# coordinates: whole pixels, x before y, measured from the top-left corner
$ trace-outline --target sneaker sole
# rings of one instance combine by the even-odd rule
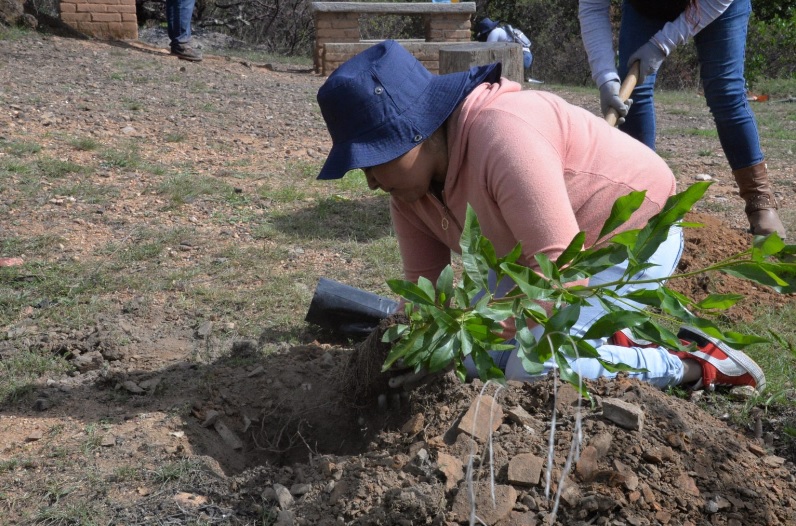
[[[756,385],[755,389],[759,392],[763,391],[766,385],[765,374],[756,362],[743,352],[730,347],[725,343],[717,339],[706,334],[699,329],[689,326],[683,326],[678,333],[678,337],[686,340],[693,341],[701,346],[711,343],[723,351],[729,359],[744,369],[755,379]]]

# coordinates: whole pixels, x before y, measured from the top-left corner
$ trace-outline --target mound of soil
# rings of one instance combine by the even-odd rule
[[[198,418],[189,420],[188,431],[197,447],[220,460],[218,435],[200,424],[212,407],[246,443],[234,456],[225,459],[226,469],[247,468],[228,479],[238,492],[212,495],[213,501],[243,515],[257,512],[244,504],[253,493],[280,507],[277,524],[326,525],[460,524],[519,525],[645,525],[660,524],[767,525],[796,523],[795,466],[751,434],[735,429],[688,401],[627,378],[589,383],[594,403],[580,399],[576,390],[551,377],[532,384],[484,385],[477,381],[463,385],[450,374],[414,390],[401,404],[380,412],[374,398],[347,405],[341,374],[352,350],[306,346],[268,357],[263,368],[280,371],[278,380],[266,374],[247,381],[250,398],[210,402],[195,410]],[[231,386],[249,371],[231,368],[228,377],[217,377],[218,385]],[[246,432],[240,427],[245,420],[254,422]]]

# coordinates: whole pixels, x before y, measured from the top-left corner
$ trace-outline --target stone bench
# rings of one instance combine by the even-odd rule
[[[437,55],[439,46],[446,43],[467,42],[471,41],[471,19],[476,10],[476,2],[444,3],[426,2],[311,2],[315,32],[315,45],[313,55],[315,71],[325,76],[331,74],[341,63],[370,46],[374,45],[377,41],[365,41],[361,40],[360,21],[361,15],[412,15],[421,16],[424,21],[424,39],[401,40],[401,44],[411,52],[433,72],[437,73],[438,61]]]

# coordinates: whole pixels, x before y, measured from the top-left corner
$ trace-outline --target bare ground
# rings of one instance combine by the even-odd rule
[[[792,426],[793,415],[752,410],[751,423],[738,426],[728,415],[750,409],[744,401],[728,402],[723,395],[685,400],[625,379],[590,384],[595,404],[582,403],[551,379],[531,385],[487,386],[483,391],[496,401],[492,440],[471,437],[475,428],[467,423],[467,408],[479,408],[482,419],[491,405],[477,382],[463,386],[446,377],[407,396],[391,392],[388,409],[379,411],[375,400],[351,401],[339,380],[353,349],[309,332],[301,346],[284,343],[265,330],[260,339],[221,338],[229,351],[209,360],[196,359],[223,331],[216,325],[198,324],[191,310],[167,295],[142,303],[135,290],[117,296],[115,307],[86,322],[83,331],[36,328],[36,310],[43,305],[31,305],[3,329],[0,359],[9,359],[23,347],[59,352],[75,365],[75,372],[39,379],[0,405],[0,522],[6,524],[466,524],[533,525],[796,525],[796,449],[785,430]],[[200,64],[185,63],[143,44],[123,45],[34,35],[17,41],[0,41],[0,136],[4,141],[37,141],[55,157],[92,165],[91,152],[74,151],[62,138],[69,134],[118,145],[133,137],[146,145],[145,158],[178,164],[181,161],[220,178],[235,176],[230,166],[241,156],[261,163],[320,162],[329,144],[313,95],[324,80],[300,67],[258,64],[210,55]],[[200,200],[185,204],[180,214],[163,208],[145,173],[108,166],[89,175],[89,182],[122,188],[106,205],[66,200],[56,194],[31,206],[1,206],[0,236],[49,232],[63,240],[51,258],[102,262],[93,249],[129,235],[136,224],[178,224],[193,228],[204,242],[187,246],[164,264],[189,266],[213,243],[261,244],[242,223],[221,226],[209,220],[213,206]],[[702,209],[692,217],[706,225],[689,233],[683,266],[700,265],[740,250],[747,242],[740,203],[713,160],[698,160],[696,137],[675,137],[661,145],[673,155],[683,184],[713,166],[717,181],[708,198],[728,203],[718,215]],[[777,305],[791,300],[717,276],[672,286],[695,297],[708,290],[741,291],[748,301],[729,315],[741,323],[751,315],[746,305]],[[644,425],[635,430],[608,418],[604,407],[616,405],[616,399],[638,407]],[[305,254],[315,276],[340,263],[334,254]],[[583,435],[579,461],[566,464],[574,436]],[[595,101],[559,90],[571,102],[590,107]],[[792,167],[777,165],[780,181],[793,180]],[[243,193],[252,192],[253,181],[234,180]],[[475,507],[469,494],[467,466],[471,464]],[[187,133],[187,141],[167,140],[170,134]],[[494,501],[484,485],[493,476]],[[693,119],[672,113],[666,119]],[[11,188],[22,180],[3,181]]]

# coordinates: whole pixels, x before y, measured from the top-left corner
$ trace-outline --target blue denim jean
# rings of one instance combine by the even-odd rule
[[[744,63],[747,29],[751,11],[751,0],[734,0],[723,14],[699,32],[694,39],[705,98],[714,120],[722,148],[732,169],[736,170],[758,164],[764,160],[754,115],[747,101]],[[625,0],[623,4],[618,49],[618,73],[622,79],[626,76],[628,58],[664,26],[665,21],[646,17],[640,14]],[[657,74],[647,76],[643,84],[636,87],[631,96],[633,102],[626,120],[621,129],[653,149],[655,148],[656,127],[653,91]]]
[[[171,46],[188,44],[191,40],[191,21],[195,4],[195,0],[166,0],[166,14],[168,34],[171,42]]]

